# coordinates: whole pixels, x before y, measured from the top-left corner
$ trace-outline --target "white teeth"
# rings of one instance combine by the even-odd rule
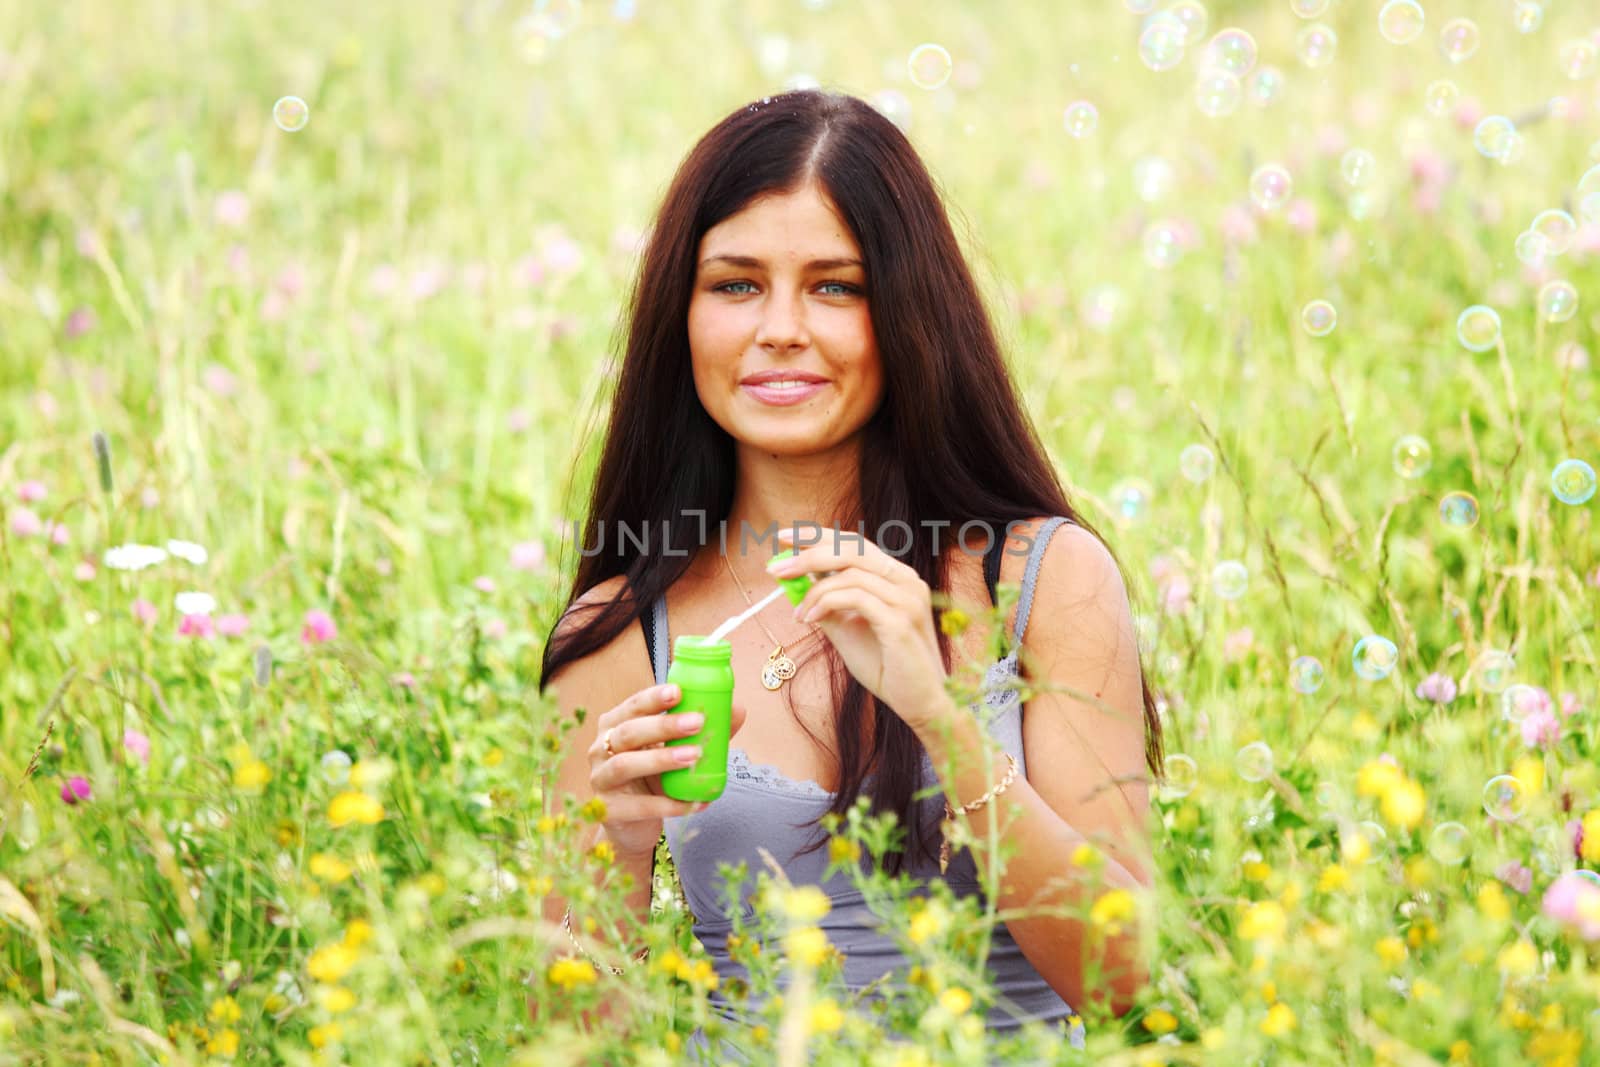
[[[760,387],[766,388],[781,389],[793,388],[818,384],[809,381],[789,380],[776,380],[760,383]]]

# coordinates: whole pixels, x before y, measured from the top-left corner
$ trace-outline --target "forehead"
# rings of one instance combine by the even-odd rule
[[[723,255],[754,256],[763,258],[798,259],[861,257],[858,244],[832,202],[818,186],[809,185],[796,191],[766,195],[755,200],[707,231],[700,244],[701,258]]]

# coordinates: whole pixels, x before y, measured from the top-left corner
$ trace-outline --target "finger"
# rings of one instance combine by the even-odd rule
[[[732,706],[730,722],[730,738],[740,730],[748,718],[747,710],[742,705],[734,704]]]
[[[814,602],[807,616],[807,621],[819,624],[833,620],[846,611],[853,611],[864,618],[878,634],[889,634],[908,627],[909,620],[905,614],[890,607],[879,597],[859,588],[839,588],[825,593]]]
[[[665,796],[647,796],[636,794],[620,794],[606,797],[608,822],[620,823],[683,817],[704,809],[708,802],[681,801]]]
[[[644,749],[698,733],[704,726],[704,714],[699,712],[677,712],[665,711],[658,714],[641,716],[623,723],[616,727],[612,735],[612,749],[617,752]]]
[[[644,716],[657,714],[677,705],[681,700],[681,695],[676,685],[668,684],[640,690],[604,713],[597,720],[596,737],[588,752],[592,763],[606,758],[604,743],[607,730]],[[615,751],[618,747],[619,730],[613,737],[612,746]]]
[[[680,745],[656,749],[640,749],[620,752],[615,756],[603,760],[591,769],[590,780],[591,789],[596,795],[615,790],[633,781],[655,777],[665,772],[691,766],[699,759],[702,750],[700,745]]]
[[[800,550],[793,556],[769,565],[769,572],[775,577],[791,577],[806,573],[851,571],[871,574],[899,586],[925,585],[916,570],[909,565],[891,556],[870,540],[858,534],[848,532],[835,542],[829,538]]]
[[[835,590],[842,589],[856,589],[875,597],[899,613],[906,614],[924,610],[931,611],[931,607],[925,607],[912,592],[875,575],[853,569],[838,573],[815,583],[798,604],[795,613],[797,618],[804,618],[822,597]]]

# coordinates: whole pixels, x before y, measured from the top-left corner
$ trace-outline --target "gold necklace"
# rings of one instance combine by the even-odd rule
[[[769,655],[762,671],[761,680],[764,687],[770,691],[777,691],[787,681],[795,676],[797,668],[793,660],[785,654],[783,646],[760,619],[757,615],[755,620],[769,639],[773,640],[776,647]],[[723,558],[725,566],[748,606],[754,603],[738,578],[724,553]]]

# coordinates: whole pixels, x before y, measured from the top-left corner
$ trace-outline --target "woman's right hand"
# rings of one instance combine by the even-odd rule
[[[605,803],[604,834],[620,854],[634,856],[652,854],[662,832],[664,818],[685,816],[705,805],[668,798],[661,789],[661,773],[694,764],[702,753],[699,745],[666,746],[665,742],[697,734],[703,726],[699,713],[661,714],[679,703],[681,694],[675,684],[654,685],[636,692],[598,718],[596,739],[588,751],[590,766],[589,784],[592,795]],[[732,705],[730,737],[739,731],[747,717],[743,707]],[[608,755],[604,746],[609,732],[613,755]]]

